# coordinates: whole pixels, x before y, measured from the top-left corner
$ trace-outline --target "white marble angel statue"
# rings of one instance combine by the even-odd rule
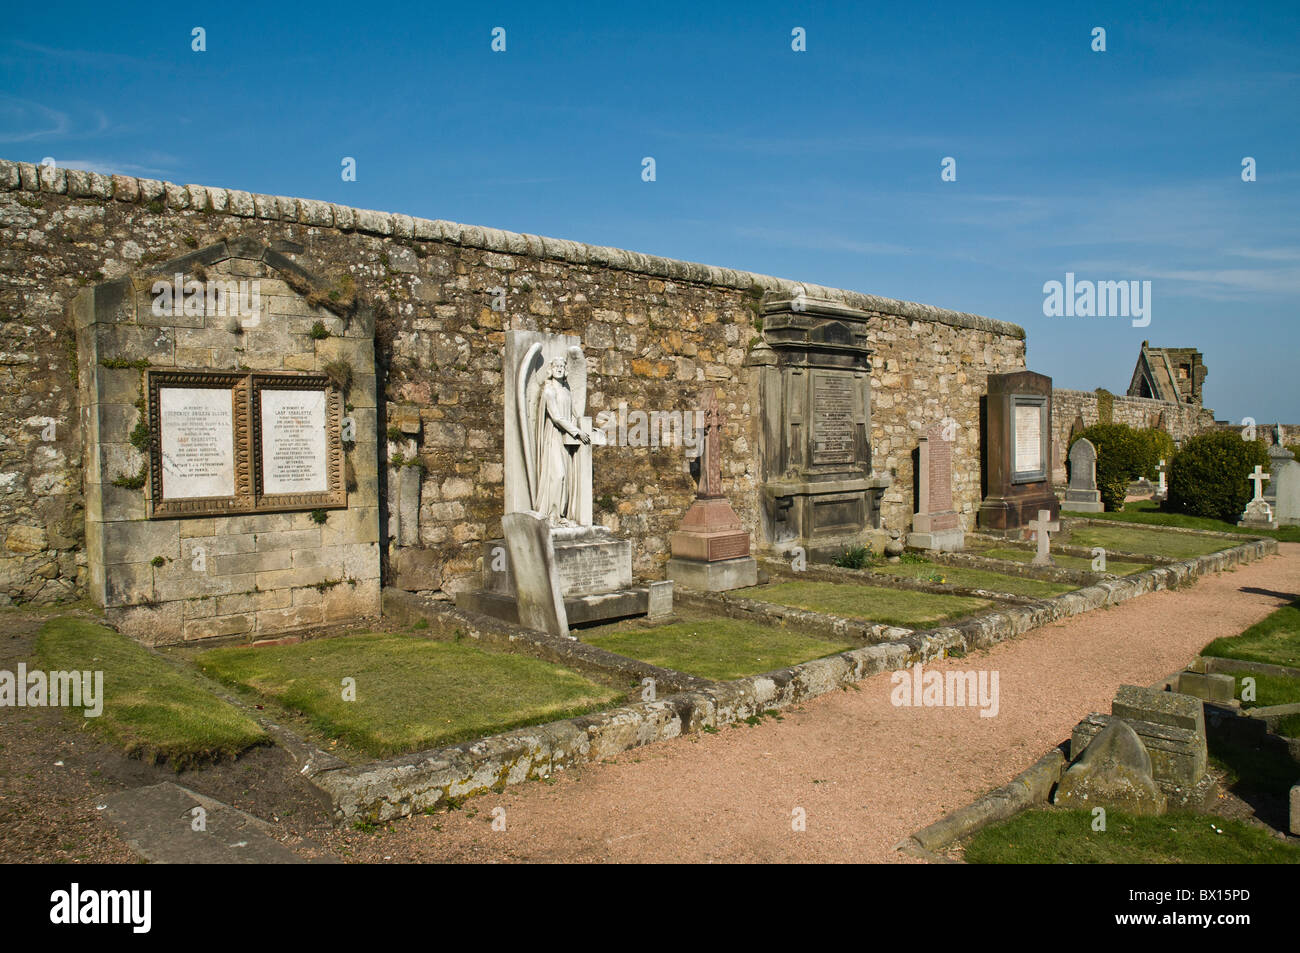
[[[569,347],[567,358],[555,357],[546,365],[540,344],[533,344],[526,353],[517,378],[518,394],[517,405],[532,510],[544,517],[554,526],[581,526],[584,513],[583,495],[590,492],[590,475],[582,471],[590,465],[590,454],[582,451],[593,442],[591,433],[582,426],[586,397],[586,365],[580,347]]]

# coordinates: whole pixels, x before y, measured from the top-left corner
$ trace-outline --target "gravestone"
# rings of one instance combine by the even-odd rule
[[[702,401],[705,426],[700,463],[700,477],[696,499],[684,517],[680,528],[672,534],[670,541],[672,555],[667,566],[667,575],[676,582],[692,588],[710,591],[721,591],[757,585],[757,561],[750,553],[750,536],[721,490],[721,434],[722,418],[715,389],[709,388]]]
[[[604,443],[604,435],[586,414],[586,360],[577,336],[522,330],[507,331],[503,359],[505,391],[504,464],[505,518],[517,513],[529,519],[503,520],[504,539],[488,540],[483,547],[481,589],[456,594],[456,605],[543,631],[562,634],[572,625],[636,615],[661,614],[670,603],[671,581],[633,585],[631,542],[614,536],[606,527],[592,524],[592,446]],[[549,547],[537,542],[538,524],[545,524]],[[546,595],[555,589],[561,596],[559,604]]]
[[[880,520],[880,500],[893,478],[874,472],[870,440],[871,358],[867,312],[840,303],[801,295],[764,302],[762,340],[750,350],[746,363],[756,371],[759,395],[759,448],[762,506],[759,538],[767,546],[784,552],[799,546],[814,558],[829,559],[850,547],[884,543]]]
[[[1154,499],[1159,500],[1164,500],[1167,496],[1166,471],[1166,463],[1165,459],[1161,458],[1158,465],[1158,483],[1155,490]]]
[[[372,314],[363,309],[344,317],[312,302],[325,299],[325,285],[285,255],[250,238],[233,237],[125,277],[86,288],[74,300],[84,467],[89,592],[110,623],[134,638],[155,643],[238,635],[254,636],[379,614],[380,579],[377,416]],[[317,323],[331,332],[324,340],[310,333]],[[334,369],[345,364],[350,371],[346,385]]]
[[[1237,525],[1240,527],[1266,529],[1278,529],[1278,524],[1271,506],[1264,499],[1262,493],[1262,486],[1264,482],[1270,480],[1270,475],[1263,472],[1261,467],[1257,464],[1247,480],[1254,483],[1254,496],[1248,503]]]
[[[931,426],[919,440],[917,470],[918,477],[917,510],[913,520],[913,531],[908,535],[907,545],[914,548],[935,551],[959,551],[964,548],[964,533],[960,516],[953,507],[952,494],[952,441],[944,438],[952,434],[941,422]]]
[[[1274,493],[1274,517],[1279,526],[1300,526],[1300,462],[1296,461],[1293,453],[1280,444],[1276,444],[1269,449],[1271,481],[1271,487]]]
[[[1065,496],[1065,508],[1073,511],[1084,512],[1102,512],[1104,508],[1096,482],[1096,448],[1087,438],[1079,438],[1070,449],[1069,456],[1070,470],[1068,487]]]
[[[1050,554],[1050,533],[1060,530],[1060,522],[1051,520],[1051,511],[1043,509],[1039,511],[1037,519],[1029,521],[1026,528],[1036,537],[1037,549],[1036,554],[1029,565],[1044,567],[1054,567],[1055,563]]]
[[[1115,719],[1126,721],[1141,740],[1151,759],[1153,777],[1168,799],[1171,806],[1182,806],[1195,803],[1204,793],[1207,782],[1208,754],[1203,705],[1200,699],[1187,695],[1124,684],[1115,695],[1110,716],[1093,713],[1077,725],[1072,733],[1071,754],[1082,752],[1093,738]]]
[[[1119,809],[1135,814],[1156,815],[1165,813],[1167,798],[1159,789],[1153,776],[1152,761],[1142,740],[1125,721],[1114,717],[1087,745],[1062,776],[1053,797],[1053,803],[1062,808],[1089,809],[1100,806]]]
[[[999,531],[1019,531],[1041,510],[1049,510],[1052,520],[1059,516],[1060,504],[1050,487],[1048,462],[1051,458],[1051,431],[1050,424],[1052,381],[1050,377],[1028,371],[989,375],[987,384],[988,390],[983,402],[983,478],[985,495],[978,514],[978,525],[985,529]]]

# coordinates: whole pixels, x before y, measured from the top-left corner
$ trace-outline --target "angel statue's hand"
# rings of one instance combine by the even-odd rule
[[[577,435],[583,444],[591,444],[591,436],[589,433],[579,430]]]

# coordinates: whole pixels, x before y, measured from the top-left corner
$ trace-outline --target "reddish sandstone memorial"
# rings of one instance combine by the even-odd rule
[[[953,441],[944,437],[956,437],[943,423],[935,423],[919,441],[917,471],[918,478],[917,509],[913,519],[913,532],[908,535],[907,544],[914,548],[936,551],[958,551],[964,548],[964,534],[960,514],[953,508],[952,493],[952,463]]]
[[[750,536],[721,490],[721,428],[723,420],[715,390],[711,388],[703,396],[705,432],[700,462],[700,477],[696,499],[684,517],[680,529],[672,534],[670,541],[672,556],[667,565],[667,575],[680,585],[708,591],[720,591],[757,585],[757,561],[750,553]]]

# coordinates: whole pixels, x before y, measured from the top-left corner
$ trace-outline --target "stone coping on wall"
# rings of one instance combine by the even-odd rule
[[[1055,620],[1188,582],[1207,572],[1215,572],[1277,552],[1277,541],[1259,538],[1222,551],[1105,582],[1030,605],[1006,607],[957,624],[906,635],[774,671],[727,682],[711,682],[655,700],[517,730],[444,748],[361,765],[346,765],[298,740],[285,746],[301,765],[302,774],[323,793],[337,819],[363,817],[385,820],[444,805],[450,801],[551,775],[568,767],[609,758],[633,748],[738,721],[805,701],[873,675],[989,646]],[[407,610],[437,614],[459,612],[443,602],[408,603]],[[460,613],[476,630],[504,624]]]
[[[1026,332],[1020,326],[978,315],[743,271],[655,256],[610,247],[378,211],[359,209],[324,201],[257,194],[239,190],[193,185],[179,185],[157,180],[37,165],[0,159],[0,191],[22,191],[141,204],[160,202],[164,210],[199,210],[242,218],[280,221],[409,240],[435,241],[510,254],[607,267],[661,278],[748,290],[755,289],[786,297],[801,294],[861,311],[882,313],[918,321],[935,322],[1023,340]]]

